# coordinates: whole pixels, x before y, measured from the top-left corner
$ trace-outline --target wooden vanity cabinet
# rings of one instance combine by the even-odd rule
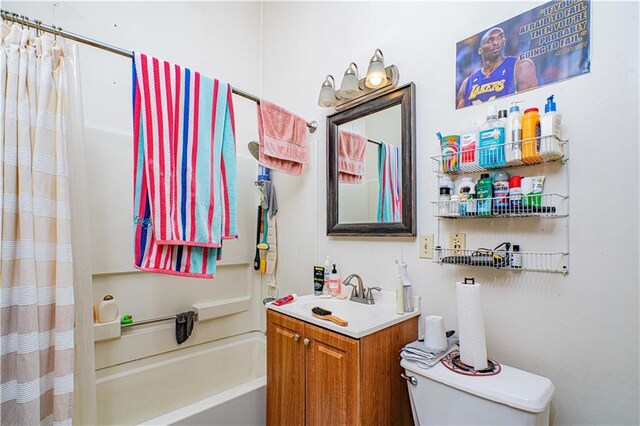
[[[400,365],[399,351],[405,344],[415,340],[418,332],[418,318],[414,317],[359,339],[352,338],[267,309],[267,426],[302,425],[413,425],[406,382],[400,376],[402,369]]]

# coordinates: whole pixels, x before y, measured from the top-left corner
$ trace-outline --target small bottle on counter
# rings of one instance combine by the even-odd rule
[[[521,269],[522,267],[522,255],[520,252],[520,246],[518,245],[513,245],[513,250],[511,256],[511,266],[512,268]]]

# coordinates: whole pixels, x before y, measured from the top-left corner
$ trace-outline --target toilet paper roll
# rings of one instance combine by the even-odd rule
[[[458,317],[458,327],[460,351],[460,357],[461,361],[477,370],[483,370],[488,368],[485,335],[482,311],[481,296],[481,284],[467,284],[459,282],[456,285]]]
[[[425,317],[424,322],[425,326],[424,343],[425,346],[429,351],[434,353],[443,351],[448,347],[443,317],[434,315]]]

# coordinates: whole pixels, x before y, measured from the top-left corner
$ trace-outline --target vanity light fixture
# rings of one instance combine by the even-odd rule
[[[352,99],[358,97],[360,90],[358,84],[358,68],[356,64],[352,62],[348,68],[345,72],[342,80],[341,87],[339,93],[340,98],[347,99]]]
[[[327,76],[321,87],[321,88],[318,100],[318,105],[326,108],[330,108],[335,106],[337,100],[334,87],[335,81],[332,75],[327,75]]]
[[[399,80],[399,74],[398,69],[395,65],[391,65],[385,68],[384,63],[384,57],[381,49],[376,49],[373,56],[370,61],[366,77],[359,80],[358,69],[356,64],[352,62],[345,72],[339,90],[335,90],[335,79],[329,74],[322,84],[318,100],[318,106],[326,108],[333,108],[339,111],[363,102],[371,98],[380,94],[385,93],[396,88]]]
[[[384,64],[384,57],[380,49],[376,49],[374,54],[370,61],[367,73],[365,82],[366,86],[373,89],[377,89],[385,86],[388,80],[386,74]]]

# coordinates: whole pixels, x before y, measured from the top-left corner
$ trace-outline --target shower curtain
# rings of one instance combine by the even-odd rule
[[[74,398],[74,339],[79,336],[88,359],[82,362],[81,376],[94,376],[92,330],[86,307],[80,310],[81,333],[74,333],[74,286],[87,302],[91,300],[90,276],[72,261],[73,255],[88,249],[86,239],[74,226],[72,239],[84,242],[78,245],[72,240],[71,216],[84,208],[70,203],[70,190],[77,199],[81,196],[82,186],[70,185],[70,158],[75,162],[81,160],[81,139],[69,140],[82,133],[78,106],[71,103],[70,92],[76,100],[80,93],[79,86],[70,88],[69,83],[78,84],[76,51],[73,46],[67,48],[63,40],[46,35],[38,37],[33,29],[23,29],[18,25],[8,26],[2,22],[2,48],[0,52],[0,198],[0,237],[1,365],[0,371],[1,389],[0,424],[71,424]]]

